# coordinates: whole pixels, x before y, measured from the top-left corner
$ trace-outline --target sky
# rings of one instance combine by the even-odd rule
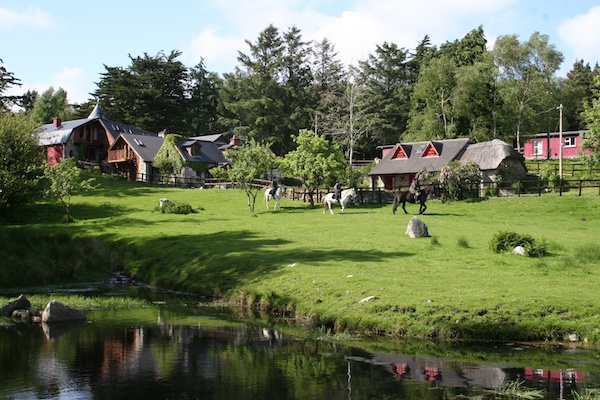
[[[535,31],[548,36],[550,44],[563,54],[564,60],[558,75],[564,77],[576,61],[581,60],[593,66],[600,61],[600,0],[281,0],[173,0],[169,1],[105,0],[100,2],[57,0],[50,1],[0,0],[0,58],[5,68],[21,81],[22,86],[10,89],[8,93],[18,95],[34,89],[41,93],[52,87],[66,89],[70,103],[82,103],[89,99],[107,66],[125,68],[131,65],[131,57],[181,51],[180,61],[189,68],[203,60],[207,70],[221,74],[235,71],[238,52],[249,53],[248,42],[255,43],[260,33],[271,24],[283,32],[294,26],[300,30],[304,41],[321,41],[326,38],[333,44],[340,60],[347,65],[356,64],[375,52],[376,46],[388,42],[412,51],[427,34],[434,45],[457,40],[482,25],[490,50],[498,36],[517,35],[521,42],[526,42]]]

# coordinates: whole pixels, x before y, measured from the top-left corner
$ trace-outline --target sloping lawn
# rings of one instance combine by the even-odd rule
[[[501,198],[449,203],[430,201],[425,215],[419,217],[427,224],[431,238],[410,239],[404,232],[412,215],[392,214],[391,205],[350,205],[344,215],[323,214],[321,206],[311,209],[305,203],[282,199],[282,211],[266,210],[259,192],[255,214],[249,213],[245,194],[239,190],[178,189],[139,184],[98,176],[99,189],[73,198],[73,215],[77,223],[63,224],[59,204],[39,202],[0,227],[1,259],[10,261],[0,269],[2,286],[21,285],[26,282],[44,280],[89,279],[121,267],[137,279],[163,287],[217,295],[245,305],[259,305],[270,311],[291,311],[311,324],[327,329],[369,334],[450,339],[481,339],[563,341],[569,334],[576,334],[579,341],[600,342],[600,242],[600,196],[589,193],[580,198],[572,194]],[[492,236],[501,230],[527,234],[547,245],[550,255],[539,259],[491,252],[489,245]],[[190,204],[196,212],[185,215],[159,213],[159,198]],[[407,210],[416,215],[419,206],[407,204]]]

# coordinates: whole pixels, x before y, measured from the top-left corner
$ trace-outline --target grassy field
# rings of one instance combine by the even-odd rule
[[[346,214],[324,215],[321,208],[310,209],[305,203],[282,199],[282,211],[267,210],[261,203],[251,215],[243,191],[182,189],[143,185],[112,178],[97,177],[99,189],[73,198],[73,215],[77,222],[64,224],[59,204],[38,202],[0,227],[1,250],[0,285],[5,287],[77,279],[94,279],[119,267],[140,280],[167,288],[218,295],[241,305],[258,306],[271,312],[289,312],[322,331],[442,339],[462,339],[564,341],[569,334],[576,334],[580,342],[600,343],[600,243],[600,196],[592,194],[577,197],[572,194],[501,198],[447,203],[429,202],[426,214],[420,217],[429,226],[430,238],[411,239],[404,233],[412,215],[392,214],[391,205],[348,206]],[[550,255],[539,259],[492,252],[488,246],[493,234],[507,229],[547,242]],[[157,209],[161,197],[190,204],[197,212],[186,215],[160,213]],[[408,212],[416,214],[419,207],[407,204]],[[374,295],[370,301],[360,301]]]

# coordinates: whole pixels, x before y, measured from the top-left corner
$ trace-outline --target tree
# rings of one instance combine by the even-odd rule
[[[76,164],[75,160],[71,158],[65,158],[56,164],[47,166],[44,172],[44,176],[49,181],[49,185],[47,189],[47,195],[59,199],[65,211],[67,223],[73,221],[71,213],[71,198],[75,192],[93,189],[92,183],[95,178],[82,179],[80,171]]]
[[[153,162],[153,167],[157,168],[164,174],[179,174],[185,165],[185,161],[182,156],[177,147],[177,143],[182,137],[181,135],[171,134],[167,134],[163,143],[163,144],[158,151]]]
[[[373,122],[371,129],[371,136],[373,140],[369,147],[374,149],[376,144],[386,144],[398,142],[401,133],[405,131],[410,110],[411,72],[409,57],[409,51],[403,48],[399,48],[396,44],[384,42],[382,46],[376,45],[375,54],[370,54],[366,60],[360,62],[360,79],[364,82],[366,103],[370,105],[368,111]]]
[[[5,91],[12,86],[21,86],[20,80],[14,76],[14,73],[10,72],[2,65],[0,65],[0,112],[10,111],[12,105],[18,104],[19,96],[11,96],[3,95]],[[0,59],[0,63],[3,63],[2,59]]]
[[[524,131],[530,131],[537,134],[538,127],[535,123],[535,117],[547,110],[550,105],[546,102],[553,90],[552,79],[563,60],[563,56],[554,46],[550,44],[548,36],[535,31],[527,42],[521,44],[516,35],[500,36],[495,43],[493,53],[495,64],[499,72],[499,88],[504,104],[504,113],[509,119],[510,125],[504,128],[514,133],[517,150],[521,150],[522,135]]]
[[[38,183],[39,179],[43,172],[44,154],[39,144],[35,130],[35,125],[29,117],[21,113],[16,115],[0,113],[0,216],[5,215],[10,211],[26,203],[34,200],[40,193]]]
[[[452,96],[456,83],[456,65],[450,56],[442,55],[431,60],[425,65],[421,67],[418,81],[413,88],[412,108],[408,128],[408,132],[413,139],[447,139],[456,137],[455,112],[452,103]]]
[[[203,59],[195,67],[190,70],[190,96],[189,115],[187,116],[189,123],[188,131],[191,137],[215,132],[224,131],[225,127],[221,125],[219,120],[220,110],[220,99],[219,90],[223,83],[221,79],[216,73],[210,72],[205,68]]]
[[[263,178],[275,165],[275,157],[266,145],[263,145],[251,139],[243,146],[238,146],[231,149],[227,152],[227,157],[232,164],[230,166],[214,168],[211,172],[214,177],[222,177],[239,184],[246,194],[250,212],[254,213],[256,197],[261,187],[253,184],[253,180]]]
[[[105,112],[112,119],[153,132],[158,132],[164,129],[183,133],[187,135],[188,129],[186,118],[189,102],[187,89],[189,85],[189,74],[187,69],[178,59],[182,52],[174,50],[168,55],[161,52],[155,56],[151,56],[145,53],[143,57],[134,57],[130,55],[131,65],[126,68],[105,66],[106,70],[97,84],[98,88],[94,93]]]
[[[595,87],[593,91],[594,96],[589,102],[584,104],[584,111],[582,115],[587,123],[588,132],[584,133],[580,144],[582,149],[588,151],[582,155],[582,159],[591,170],[600,168],[600,74],[596,74],[594,78]]]
[[[34,100],[32,112],[32,117],[38,126],[52,122],[53,117],[59,117],[64,120],[71,120],[74,113],[72,108],[67,101],[67,92],[61,88],[55,91],[53,87],[51,87]]]
[[[315,43],[313,47],[313,65],[312,63],[314,81],[311,89],[314,93],[314,97],[317,99],[313,113],[312,123],[313,131],[317,134],[331,132],[336,122],[339,118],[339,108],[345,87],[346,77],[344,65],[339,60],[335,51],[335,47],[327,38],[319,42]]]
[[[481,183],[481,172],[478,166],[472,161],[462,164],[460,161],[456,160],[445,165],[440,171],[439,180],[440,184],[445,188],[449,200],[460,200],[462,197],[463,190],[466,186],[470,190],[472,186]]]
[[[324,183],[328,181],[332,183],[336,177],[340,178],[346,175],[347,164],[339,145],[332,145],[323,137],[308,130],[300,130],[298,135],[293,137],[294,141],[297,145],[296,149],[287,153],[281,163],[281,167],[286,175],[301,179],[308,192],[311,207],[314,206],[313,196],[316,189]]]
[[[354,176],[351,168],[354,158],[354,154],[361,141],[366,138],[371,131],[373,124],[379,114],[370,114],[368,105],[370,99],[367,88],[364,84],[355,79],[350,79],[346,84],[346,89],[342,97],[342,101],[337,122],[331,134],[335,142],[339,144],[345,149],[350,169],[350,184],[354,186]]]

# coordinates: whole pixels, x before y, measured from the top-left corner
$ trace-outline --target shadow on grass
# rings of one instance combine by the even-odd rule
[[[140,280],[170,289],[182,289],[187,291],[223,293],[227,291],[262,278],[266,274],[279,273],[291,264],[316,263],[336,261],[342,267],[348,263],[375,262],[383,262],[391,257],[408,256],[413,254],[394,251],[362,251],[345,249],[333,250],[315,250],[308,248],[300,248],[281,250],[282,246],[289,245],[290,241],[278,238],[266,238],[246,230],[231,232],[219,232],[202,235],[181,235],[126,243],[131,272]]]

